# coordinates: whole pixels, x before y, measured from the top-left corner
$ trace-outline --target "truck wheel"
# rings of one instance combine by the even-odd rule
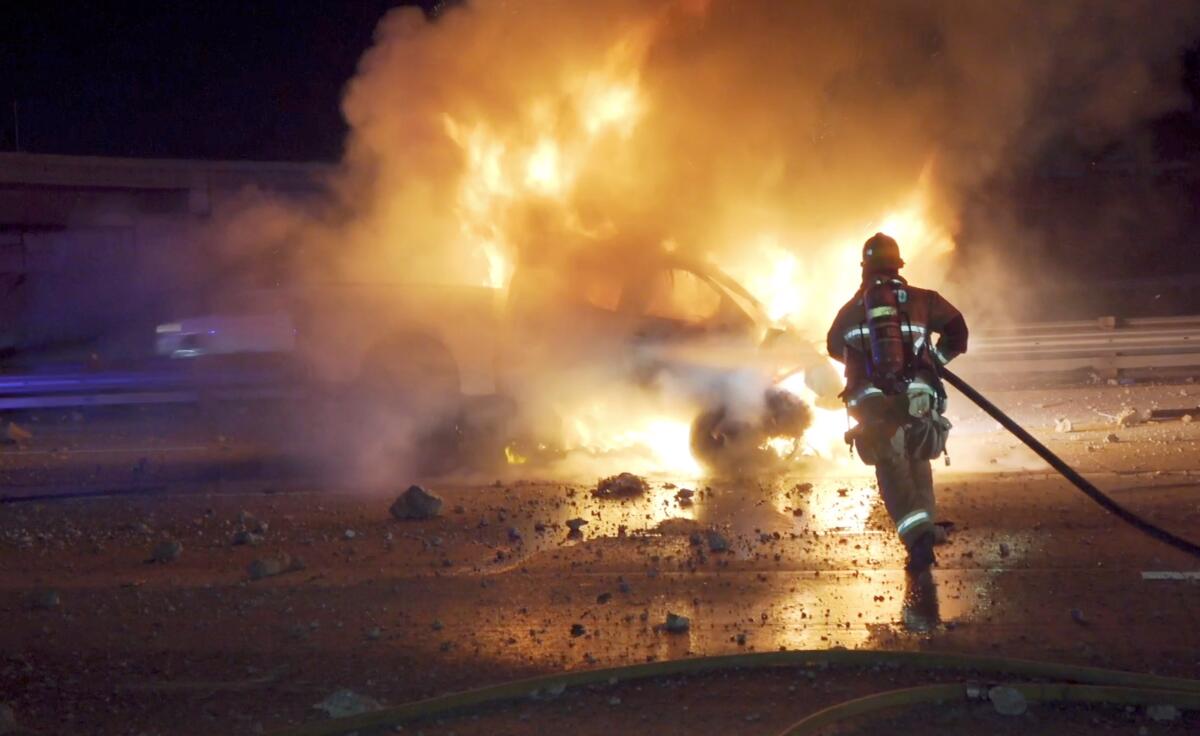
[[[760,465],[764,454],[758,447],[766,439],[760,428],[744,422],[733,422],[728,420],[724,407],[703,412],[692,423],[690,441],[692,452],[696,459],[711,471],[722,473],[739,473],[754,469]]]

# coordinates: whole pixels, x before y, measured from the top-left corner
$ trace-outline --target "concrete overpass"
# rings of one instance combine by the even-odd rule
[[[18,153],[0,153],[0,227],[63,225],[91,214],[97,205],[133,213],[146,208],[149,215],[205,216],[211,213],[213,206],[251,188],[299,195],[317,192],[334,167],[328,164],[310,163],[217,161],[112,158]]]

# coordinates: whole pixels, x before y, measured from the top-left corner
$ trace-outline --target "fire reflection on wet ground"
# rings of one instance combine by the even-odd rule
[[[505,564],[492,568],[498,586],[528,581],[534,602],[547,596],[541,585],[556,589],[555,570],[567,569],[587,581],[558,591],[558,602],[575,601],[588,632],[579,643],[593,659],[664,657],[758,649],[874,646],[884,639],[896,647],[896,637],[928,635],[988,613],[1000,568],[935,570],[931,578],[914,581],[903,572],[904,550],[893,531],[871,479],[862,476],[806,481],[791,477],[755,482],[715,483],[694,488],[654,481],[644,495],[627,499],[596,498],[585,488],[570,486],[529,486],[512,491],[529,499],[535,511],[520,521],[530,530]],[[498,616],[491,633],[500,643],[557,639],[554,627],[530,627],[529,615]],[[668,612],[687,616],[695,622],[685,637],[664,635],[660,627]],[[1009,564],[1017,561],[1030,542],[1016,534],[1006,544]],[[586,519],[580,535],[567,535],[567,520]]]

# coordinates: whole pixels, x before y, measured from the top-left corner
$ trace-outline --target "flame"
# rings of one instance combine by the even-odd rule
[[[623,137],[628,137],[632,132],[634,124],[639,116],[641,109],[638,91],[635,83],[608,83],[598,81],[593,83],[582,103],[582,111],[585,129],[590,137],[594,137],[607,129],[615,129]]]
[[[634,45],[627,41],[617,45],[610,55],[609,72],[590,74],[564,87],[565,106],[551,97],[530,103],[524,117],[526,131],[509,138],[483,120],[467,124],[447,113],[443,117],[443,130],[463,154],[463,168],[456,205],[461,235],[467,247],[485,267],[478,283],[494,288],[505,288],[513,270],[511,255],[514,249],[505,232],[505,223],[528,201],[557,203],[568,229],[592,236],[565,204],[580,170],[610,133],[623,140],[631,136],[643,112],[641,93],[636,73],[621,71],[632,63]]]
[[[445,113],[443,130],[460,151],[463,166],[454,207],[465,252],[473,253],[478,284],[505,289],[513,271],[513,224],[531,204],[551,214],[562,231],[577,235],[585,242],[612,228],[612,222],[590,223],[574,209],[574,190],[585,172],[611,171],[637,164],[623,161],[616,152],[631,144],[653,108],[641,84],[638,67],[646,45],[644,28],[617,43],[594,70],[557,76],[507,124]],[[861,242],[879,230],[895,236],[909,265],[905,272],[919,280],[937,277],[953,241],[931,211],[931,166],[926,166],[908,196],[887,213],[864,212],[861,221],[843,223],[839,230],[808,233],[788,227],[749,233],[733,227],[725,242],[715,242],[716,262],[760,300],[769,319],[787,325],[821,346],[832,316],[859,287]],[[599,456],[635,453],[641,466],[631,470],[695,475],[702,470],[690,451],[690,412],[664,410],[647,402],[632,407],[623,402],[595,402],[565,409],[566,447]],[[817,457],[845,466],[850,460],[843,438],[848,423],[844,410],[819,407],[799,371],[780,384],[813,406],[813,422],[799,446],[790,438],[772,438],[767,445],[781,456]],[[678,247],[672,233],[665,233],[666,250]]]
[[[559,152],[558,145],[552,140],[543,138],[529,155],[526,166],[525,187],[537,193],[547,195],[552,195],[561,191],[563,186],[563,177],[560,169]]]
[[[702,475],[702,468],[692,455],[690,447],[691,417],[664,412],[660,407],[644,411],[638,405],[627,405],[623,402],[595,401],[563,414],[569,418],[566,423],[564,442],[568,449],[599,457],[620,457],[624,469],[643,474],[664,473],[689,477]]]
[[[874,232],[883,232],[898,240],[906,263],[905,274],[920,283],[938,283],[943,279],[947,256],[954,248],[954,241],[945,228],[937,224],[932,208],[931,181],[932,164],[927,164],[907,198],[895,209],[856,225],[832,239],[828,246],[814,248],[807,237],[798,236],[789,242],[776,233],[763,233],[751,238],[737,251],[741,257],[723,266],[761,301],[771,319],[787,323],[814,341],[823,341],[828,326],[842,305],[856,292],[861,278],[860,267],[862,243]]]

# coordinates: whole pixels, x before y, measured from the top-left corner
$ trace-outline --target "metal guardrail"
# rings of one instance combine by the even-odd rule
[[[982,330],[972,334],[970,351],[954,364],[975,378],[1088,371],[1112,378],[1124,371],[1151,369],[1200,368],[1200,315],[1164,318],[1119,319],[1112,317],[1081,321],[1030,323]],[[304,387],[278,373],[249,370],[225,371],[192,370],[190,363],[167,363],[142,371],[90,371],[66,370],[18,375],[0,375],[0,410],[130,404],[174,404],[213,400],[241,400],[298,397]]]
[[[1113,376],[1124,370],[1200,367],[1200,316],[1122,319],[1111,317],[1082,321],[1033,323],[984,330],[978,335],[973,335],[969,352],[961,360],[974,374],[994,372],[1024,373],[1092,370],[1102,375]]]
[[[61,370],[51,372],[14,375],[0,375],[0,410],[148,404],[180,404],[214,400],[278,399],[296,396],[300,390],[279,374],[256,371],[190,371],[191,366],[180,365],[175,368],[161,368],[136,371],[83,371]]]

